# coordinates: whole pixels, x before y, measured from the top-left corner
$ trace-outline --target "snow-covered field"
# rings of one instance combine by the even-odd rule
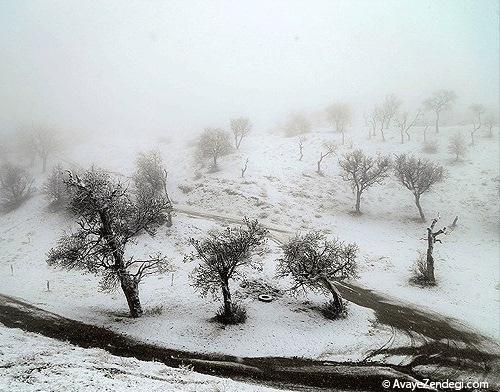
[[[391,154],[411,151],[443,164],[448,172],[447,179],[423,197],[422,203],[428,217],[442,216],[438,225],[449,225],[455,216],[459,215],[459,226],[436,247],[437,288],[419,288],[408,283],[419,250],[425,250],[425,225],[415,219],[418,215],[411,193],[391,178],[384,185],[372,187],[362,196],[362,216],[353,216],[354,199],[349,186],[340,178],[337,157],[325,158],[322,176],[314,172],[323,141],[340,140],[340,135],[320,130],[307,135],[303,161],[298,161],[297,138],[287,138],[256,131],[243,141],[241,150],[220,160],[220,171],[213,173],[195,163],[193,145],[180,140],[160,143],[158,137],[124,138],[96,138],[64,151],[59,158],[63,165],[89,167],[92,163],[125,176],[132,174],[136,152],[155,148],[160,150],[168,168],[170,194],[178,206],[187,205],[194,209],[253,217],[300,232],[315,228],[359,245],[360,284],[425,309],[429,309],[457,319],[483,333],[499,339],[498,292],[499,288],[498,205],[498,139],[479,138],[463,163],[452,163],[446,149],[448,136],[467,127],[443,127],[439,136],[428,130],[429,138],[437,138],[440,148],[438,154],[421,153],[421,129],[413,129],[413,141],[400,145],[398,131],[387,131],[388,141],[367,140],[365,130],[350,134],[354,147],[361,146],[366,152]],[[183,262],[188,237],[198,237],[219,224],[176,214],[172,229],[162,228],[154,239],[143,235],[131,251],[138,254],[160,250],[169,255],[177,270],[172,274],[146,279],[141,287],[141,297],[146,313],[142,319],[133,320],[126,317],[127,307],[121,291],[110,294],[98,292],[98,279],[90,275],[50,269],[45,265],[45,254],[72,221],[71,217],[49,212],[43,196],[38,194],[17,210],[0,217],[0,292],[21,298],[41,307],[69,317],[102,325],[167,347],[248,356],[280,355],[332,359],[362,359],[367,350],[382,346],[390,338],[390,331],[376,324],[372,311],[352,305],[347,320],[326,321],[315,308],[326,299],[317,295],[295,298],[284,292],[289,282],[276,280],[274,276],[279,247],[271,241],[262,255],[263,270],[250,272],[250,283],[243,287],[233,282],[237,297],[247,306],[249,317],[245,324],[223,328],[210,320],[220,303],[199,297],[189,285],[188,275],[195,264]],[[268,304],[257,301],[258,285],[264,283],[281,292],[276,300]],[[250,162],[244,179],[239,176],[246,157]],[[338,156],[348,150],[348,146],[339,148]]]
[[[202,375],[191,371],[188,367],[177,369],[168,367],[158,362],[146,362],[131,358],[114,356],[103,350],[97,349],[85,349],[17,329],[9,329],[0,324],[0,391],[11,392],[54,391],[114,391],[209,392],[270,392],[276,389],[247,384],[231,380]]]

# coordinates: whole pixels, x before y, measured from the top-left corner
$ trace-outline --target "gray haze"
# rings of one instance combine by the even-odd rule
[[[316,110],[335,100],[353,102],[356,115],[361,118],[363,109],[392,92],[401,96],[408,106],[417,105],[433,90],[444,88],[456,90],[463,108],[476,101],[496,110],[498,106],[499,64],[498,1],[424,1],[226,1],[25,1],[1,0],[0,8],[0,125],[4,131],[36,123],[50,124],[61,128],[117,132],[171,132],[201,128],[205,125],[224,126],[232,115],[248,115],[262,128],[271,125],[292,109]]]

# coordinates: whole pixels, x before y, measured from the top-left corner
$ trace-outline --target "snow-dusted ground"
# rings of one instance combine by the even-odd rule
[[[85,349],[17,329],[9,329],[0,324],[0,391],[11,392],[54,391],[119,391],[203,392],[266,392],[277,391],[276,389],[247,384],[231,380],[198,374],[192,371],[187,367],[178,369],[170,368],[159,362],[147,362],[125,357],[118,357],[100,349]]]
[[[446,151],[448,137],[459,128],[443,128],[437,137],[429,130],[429,138],[438,138],[440,153],[424,156],[442,163],[447,168],[448,178],[423,197],[422,203],[428,217],[441,216],[440,225],[448,225],[457,214],[460,218],[458,228],[436,245],[436,275],[440,284],[432,289],[411,286],[408,281],[418,250],[425,250],[425,225],[415,220],[418,215],[411,193],[390,178],[385,184],[368,190],[362,200],[362,216],[351,215],[354,203],[350,187],[340,179],[337,157],[326,158],[322,165],[324,176],[314,173],[322,142],[341,138],[324,130],[307,135],[303,161],[298,161],[297,139],[256,132],[244,140],[240,151],[220,160],[220,172],[212,173],[194,163],[192,145],[182,139],[160,144],[157,138],[104,139],[97,138],[65,151],[61,159],[86,167],[93,163],[123,175],[131,174],[137,151],[159,148],[169,168],[170,191],[176,203],[204,210],[250,216],[294,230],[323,229],[344,240],[357,242],[360,249],[360,275],[358,283],[411,303],[458,319],[483,333],[499,339],[498,288],[499,276],[498,217],[498,139],[479,138],[464,162],[454,164]],[[327,322],[314,308],[325,299],[311,294],[310,298],[293,298],[286,294],[269,304],[258,302],[250,287],[233,286],[248,309],[249,319],[245,325],[223,328],[209,321],[219,304],[198,297],[189,285],[188,276],[194,265],[182,262],[189,236],[202,236],[214,223],[178,215],[171,229],[162,229],[154,239],[143,236],[133,251],[138,253],[160,250],[170,255],[178,270],[172,275],[148,278],[141,287],[141,297],[147,314],[139,320],[126,319],[126,304],[121,292],[106,294],[97,291],[97,279],[89,275],[50,269],[45,265],[45,255],[64,229],[70,226],[71,218],[49,212],[43,196],[37,195],[18,210],[0,217],[0,292],[18,297],[69,317],[96,323],[169,347],[200,351],[221,352],[245,356],[280,355],[335,359],[359,359],[367,349],[378,347],[388,340],[390,332],[375,325],[373,313],[366,309],[351,305],[351,316],[345,320]],[[372,153],[421,152],[421,130],[415,129],[412,142],[401,145],[396,131],[386,131],[389,141],[367,140],[365,132],[352,136],[354,145]],[[252,271],[251,279],[265,282],[282,291],[288,282],[274,280],[274,266],[280,248],[270,242],[267,253],[261,256],[264,266],[263,271]],[[240,178],[240,169],[248,156],[249,165],[245,178]],[[51,292],[46,292],[46,281],[50,281]],[[340,147],[338,154],[345,152],[348,147]]]

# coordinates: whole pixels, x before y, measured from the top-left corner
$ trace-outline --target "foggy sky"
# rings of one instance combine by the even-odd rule
[[[117,132],[175,131],[200,128],[205,125],[224,126],[232,115],[248,115],[263,127],[294,109],[318,109],[333,101],[344,100],[359,105],[358,117],[364,106],[380,100],[388,93],[397,93],[409,104],[419,104],[432,90],[447,88],[456,90],[464,107],[475,101],[498,109],[499,91],[499,7],[497,1],[427,1],[423,0],[407,1],[226,1],[34,1],[0,0],[0,127],[4,130],[35,123],[42,123],[64,128]]]

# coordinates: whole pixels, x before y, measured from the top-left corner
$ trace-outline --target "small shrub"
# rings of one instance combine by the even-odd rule
[[[439,145],[437,141],[435,140],[431,140],[433,141],[428,141],[424,143],[423,150],[425,153],[434,154],[438,152],[439,150]]]
[[[20,205],[32,195],[34,191],[33,185],[34,179],[32,175],[22,167],[6,163],[0,169],[0,205],[5,209],[11,210],[16,208]]]
[[[162,314],[164,309],[163,305],[156,305],[146,311],[147,314],[150,315],[154,315],[158,316]]]
[[[341,309],[336,305],[334,301],[331,300],[321,306],[319,310],[325,318],[332,320],[343,319],[347,317],[348,313],[348,302],[343,300],[342,299],[343,305]]]
[[[237,303],[232,303],[232,314],[226,315],[225,311],[224,306],[221,306],[217,312],[214,319],[217,321],[222,323],[226,325],[233,325],[240,324],[245,322],[247,318],[247,313],[245,308],[241,305]]]

